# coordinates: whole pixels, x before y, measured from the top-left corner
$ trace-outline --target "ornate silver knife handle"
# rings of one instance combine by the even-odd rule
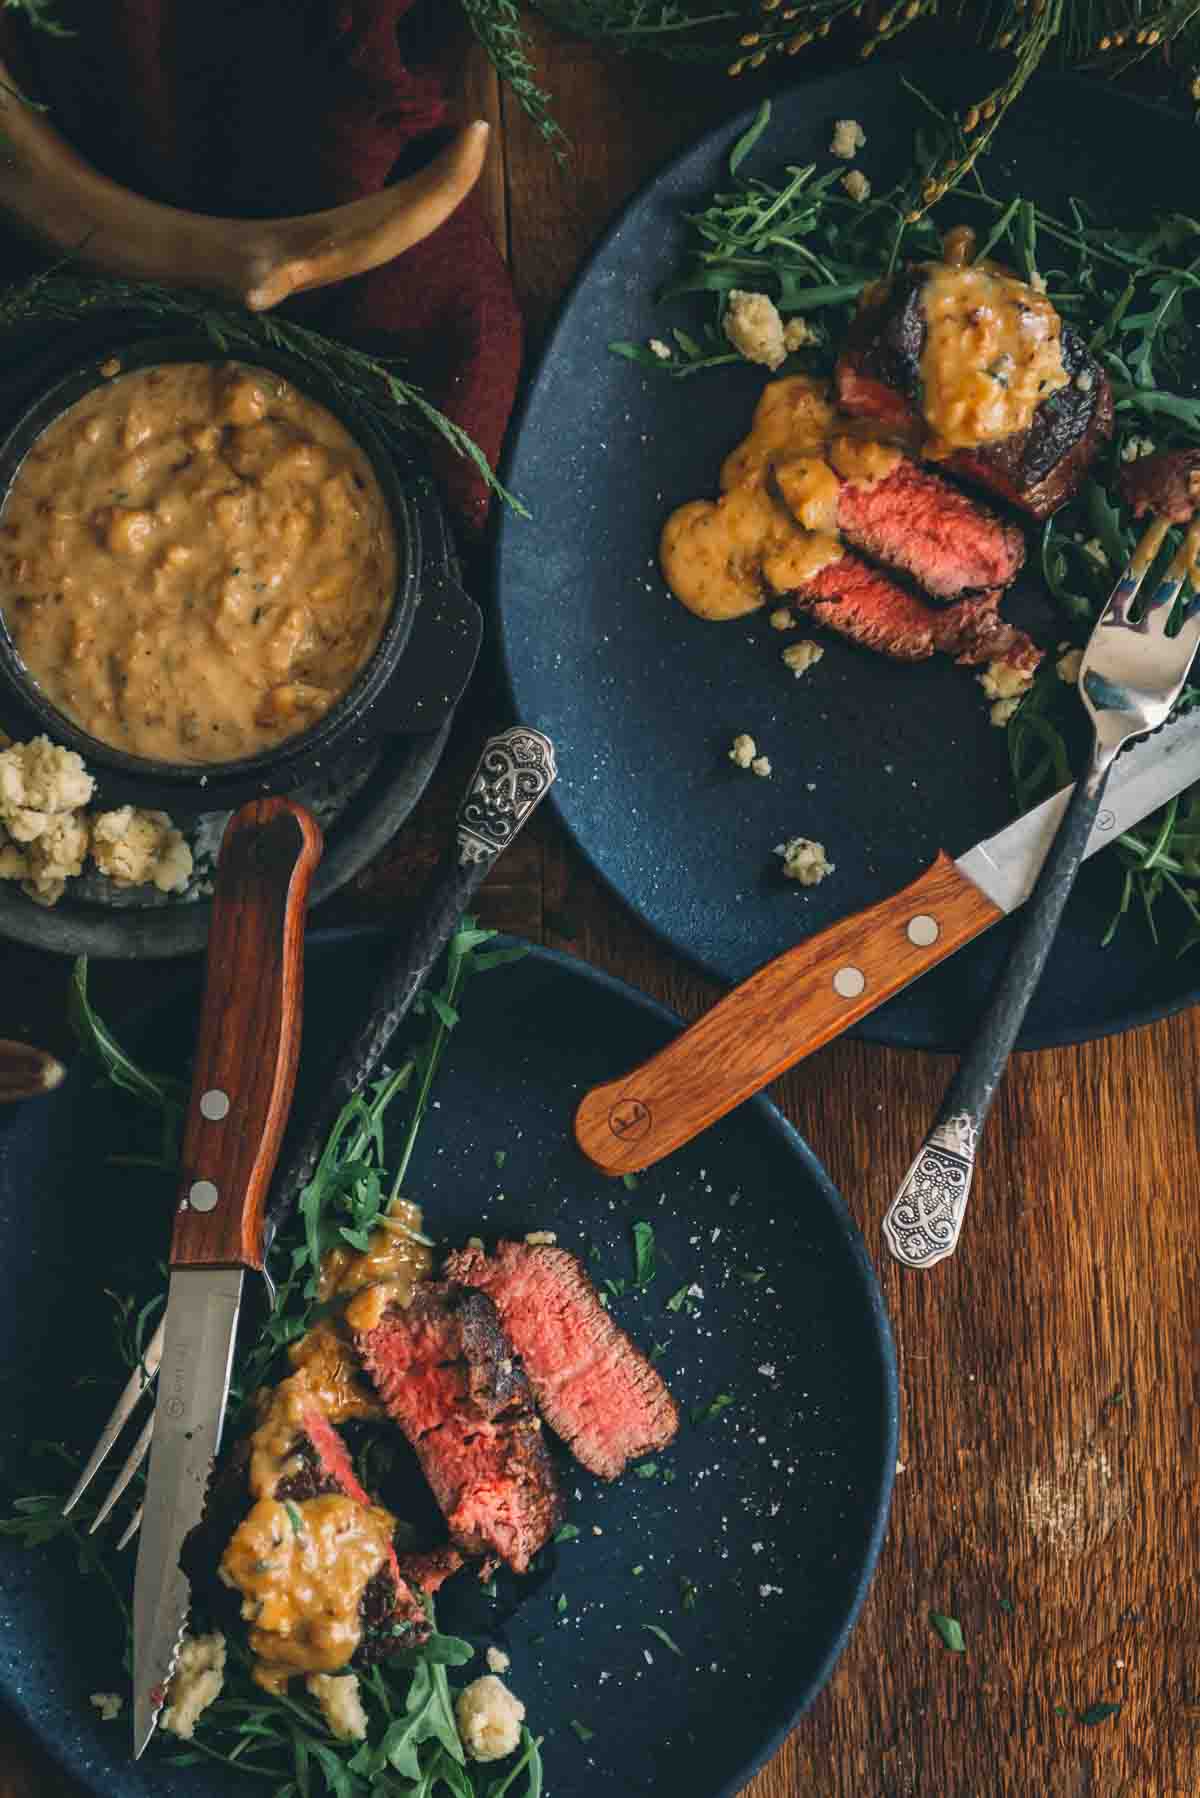
[[[557,767],[553,743],[542,732],[527,726],[515,726],[488,740],[460,807],[457,822],[458,859],[462,865],[492,861],[516,836],[528,816],[556,779]]]
[[[957,1246],[972,1182],[979,1131],[972,1119],[963,1113],[937,1122],[930,1132],[905,1177],[884,1218],[883,1229],[890,1252],[902,1264],[921,1269],[949,1257]]]

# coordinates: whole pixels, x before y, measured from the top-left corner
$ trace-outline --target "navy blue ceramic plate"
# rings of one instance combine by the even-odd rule
[[[729,366],[673,382],[607,353],[610,340],[644,341],[707,316],[708,302],[694,296],[657,308],[653,296],[679,267],[682,216],[722,185],[730,146],[752,117],[747,113],[706,137],[652,181],[601,243],[567,301],[527,395],[505,477],[532,509],[534,524],[505,517],[498,542],[498,586],[503,646],[518,716],[537,722],[560,746],[560,776],[551,798],[577,845],[623,900],[665,939],[720,980],[735,982],[804,936],[899,889],[943,849],[956,856],[1012,816],[1004,733],[992,727],[976,681],[943,658],[903,669],[821,632],[825,660],[797,683],[784,666],[765,613],[723,625],[698,621],[669,597],[656,565],[658,531],[674,505],[713,493],[721,459],[746,431],[765,371]],[[1154,205],[1192,209],[1193,125],[1097,83],[1047,77],[1010,116],[988,165],[989,186],[1059,207],[1071,193],[1114,211],[1147,206],[1146,167],[1154,166]],[[1157,949],[1140,919],[1129,919],[1110,952],[1099,946],[1121,885],[1110,856],[1085,868],[1020,1043],[1026,1047],[1090,1038],[1176,1009],[1200,997],[1195,959]],[[775,99],[771,128],[739,173],[776,174],[783,163],[828,165],[833,120],[857,117],[868,135],[861,167],[882,188],[910,163],[920,109],[895,68],[876,67],[796,88]],[[970,1033],[1009,942],[1002,927],[866,1020],[861,1032],[874,1040],[917,1047],[959,1047]],[[927,93],[955,107],[965,94],[988,91],[995,65],[957,56],[907,71]],[[773,846],[796,834],[822,841],[837,873],[813,890],[782,881]],[[749,732],[774,764],[773,778],[760,781],[730,766],[726,752],[735,733]],[[1028,582],[1012,599],[1025,618],[1046,604]],[[1043,612],[1038,635],[1053,645],[1056,625]]]
[[[546,1227],[586,1257],[596,1279],[630,1280],[632,1221],[653,1223],[659,1270],[647,1292],[612,1299],[614,1314],[647,1350],[661,1343],[659,1365],[685,1413],[680,1436],[652,1473],[606,1486],[571,1463],[564,1476],[578,1538],[552,1547],[536,1575],[501,1579],[495,1601],[462,1577],[438,1599],[441,1627],[508,1648],[512,1681],[545,1745],[547,1790],[557,1798],[678,1792],[706,1798],[738,1791],[828,1677],[865,1595],[884,1527],[896,1459],[897,1403],[894,1351],[879,1289],[856,1227],[811,1151],[766,1100],[754,1100],[633,1189],[601,1179],[572,1148],[568,1123],[581,1090],[665,1043],[678,1021],[639,995],[569,959],[538,952],[481,976],[469,988],[410,1175],[432,1233],[449,1241]],[[110,1309],[101,1289],[144,1276],[166,1241],[163,1179],[104,1166],[110,1098],[77,1070],[56,1096],[0,1116],[0,1366],[7,1375],[0,1436],[5,1481],[27,1472],[16,1430],[88,1445],[113,1400]],[[125,1686],[111,1603],[95,1578],[79,1579],[70,1553],[29,1555],[0,1538],[0,1690],[69,1768],[105,1798],[208,1798],[263,1789],[222,1769],[175,1771],[152,1750],[138,1766],[128,1761],[128,1722],[100,1723],[87,1695]],[[379,937],[336,935],[310,949],[302,1079],[309,1087],[359,1011],[382,952]],[[129,1035],[156,1066],[183,1068],[195,1025],[198,988],[186,984]],[[705,1422],[691,1421],[721,1393],[733,1401]],[[697,1294],[673,1311],[666,1301],[685,1285]],[[694,1609],[682,1607],[683,1580],[698,1587]],[[681,1651],[676,1656],[646,1625],[664,1628]],[[595,1733],[581,1743],[570,1719]]]

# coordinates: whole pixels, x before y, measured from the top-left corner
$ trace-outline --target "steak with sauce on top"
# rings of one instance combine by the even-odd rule
[[[1056,372],[1053,354],[1044,343],[1035,344],[1029,357],[1046,385],[1045,395],[1029,413],[1012,403],[1013,429],[975,441],[946,442],[939,448],[939,468],[985,488],[1041,520],[1067,502],[1078,489],[1094,457],[1113,430],[1113,396],[1105,372],[1070,325],[1059,320]],[[924,425],[936,433],[941,414],[930,417],[928,352],[931,281],[978,278],[1008,285],[999,310],[1012,309],[1015,328],[1052,310],[1044,297],[998,269],[927,264],[908,268],[889,283],[878,284],[854,321],[836,369],[837,402],[844,413],[870,420],[884,430],[919,437]],[[945,370],[948,390],[982,378],[990,383],[1001,406],[1012,389],[1014,354],[1001,331],[990,351],[972,366],[973,295],[967,295],[958,328],[958,359]]]
[[[347,1663],[362,1667],[424,1641],[432,1629],[419,1596],[419,1582],[402,1574],[390,1536],[393,1520],[375,1506],[355,1475],[344,1440],[304,1389],[303,1376],[295,1376],[265,1395],[259,1431],[240,1442],[210,1492],[204,1518],[185,1540],[180,1563],[196,1591],[206,1592],[219,1610],[241,1611],[251,1625],[251,1644],[265,1685],[282,1684],[291,1673],[336,1670]],[[281,1616],[295,1604],[291,1587],[313,1588],[322,1582],[332,1592],[336,1627],[299,1615]],[[272,1434],[272,1416],[281,1424],[268,1492],[263,1489],[263,1426]],[[274,1533],[283,1551],[275,1568],[272,1553],[260,1553],[259,1537]],[[288,1629],[276,1639],[264,1625],[274,1604]]]
[[[504,1241],[491,1257],[473,1246],[448,1256],[442,1274],[487,1294],[520,1356],[542,1413],[584,1467],[606,1479],[615,1479],[632,1459],[666,1446],[676,1435],[679,1421],[676,1406],[657,1371],[611,1318],[578,1259],[568,1251],[551,1245]]]

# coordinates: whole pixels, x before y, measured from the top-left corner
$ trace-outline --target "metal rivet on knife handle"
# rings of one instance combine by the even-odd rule
[[[917,947],[928,947],[937,941],[939,934],[939,926],[935,918],[926,914],[921,914],[911,919],[907,927],[906,933],[909,941]]]

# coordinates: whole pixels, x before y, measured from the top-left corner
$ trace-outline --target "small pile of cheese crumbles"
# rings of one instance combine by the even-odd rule
[[[977,677],[990,704],[990,720],[993,726],[1001,728],[1007,725],[1018,710],[1022,700],[1033,684],[1034,671],[1022,668],[1002,659],[991,661]]]
[[[835,865],[828,861],[823,844],[803,837],[795,837],[782,844],[777,845],[774,852],[782,858],[782,870],[784,877],[805,886],[816,885],[835,871]]]
[[[53,906],[62,897],[68,880],[82,874],[89,853],[97,868],[119,886],[134,886],[152,882],[161,892],[180,891],[192,874],[192,852],[166,813],[142,811],[129,806],[93,815],[86,813],[95,788],[80,756],[42,736],[25,743],[4,743],[0,750],[0,880],[20,881],[23,891],[40,905]]]

